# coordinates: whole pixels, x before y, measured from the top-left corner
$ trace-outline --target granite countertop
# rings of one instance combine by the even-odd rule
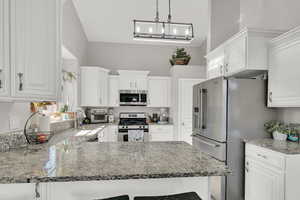
[[[31,145],[24,148],[14,150],[7,152],[0,153],[0,183],[6,184],[11,183],[52,182],[85,181],[94,180],[138,179],[155,178],[180,177],[219,176],[224,176],[230,173],[223,163],[205,154],[198,151],[188,144],[184,142],[164,142],[136,143],[105,143],[87,142],[93,135],[88,137],[77,129],[71,129],[60,134],[54,136],[49,143],[41,145]]]
[[[296,142],[283,141],[279,141],[269,138],[265,138],[267,139],[260,139],[245,141],[246,143],[254,145],[268,149],[285,154],[292,154],[290,155],[300,154],[300,144]]]

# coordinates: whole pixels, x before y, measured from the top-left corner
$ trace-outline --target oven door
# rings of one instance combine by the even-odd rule
[[[128,131],[133,130],[142,130],[137,128],[125,129],[119,128],[118,133],[118,142],[129,142],[129,140]],[[149,129],[143,129],[144,133],[142,142],[145,142],[149,141]]]

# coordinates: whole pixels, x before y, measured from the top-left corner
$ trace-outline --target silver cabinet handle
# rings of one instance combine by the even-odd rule
[[[17,73],[17,75],[19,79],[19,89],[18,87],[19,91],[21,91],[23,90],[23,73]]]
[[[229,64],[227,62],[225,66],[225,71],[228,72],[229,71],[228,68]]]
[[[223,65],[220,65],[220,74],[223,75]]]
[[[2,77],[3,70],[1,68],[0,70],[0,89],[4,88],[3,87],[3,82],[4,80],[3,81],[1,77]]]
[[[135,88],[137,88],[137,82],[135,82]]]
[[[256,155],[265,159],[267,159],[267,156],[260,154],[258,154]]]
[[[272,98],[272,92],[269,92],[269,101],[271,104],[273,99]]]
[[[249,172],[249,168],[247,167],[245,167],[246,172],[248,173]]]

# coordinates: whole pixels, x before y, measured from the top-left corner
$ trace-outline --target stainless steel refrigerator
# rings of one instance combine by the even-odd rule
[[[221,161],[225,162],[233,173],[227,177],[214,177],[211,179],[212,193],[212,199],[221,200],[240,200],[244,199],[244,139],[264,138],[269,137],[264,131],[264,123],[269,120],[276,119],[276,110],[266,108],[267,81],[259,79],[234,79],[216,78],[199,84],[194,86],[193,93],[193,145],[201,151],[205,152]]]

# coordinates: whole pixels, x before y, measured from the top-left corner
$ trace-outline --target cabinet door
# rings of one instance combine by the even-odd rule
[[[151,77],[150,79],[149,77],[148,97],[149,95],[148,103],[148,107],[170,107],[170,98],[171,100],[170,93],[170,79],[168,78],[164,78],[166,79]]]
[[[26,183],[24,184],[0,184],[0,195],[1,199],[10,200],[21,200],[19,199],[26,200],[31,200],[35,199],[35,184]],[[40,193],[42,196],[44,195]]]
[[[148,90],[148,81],[147,77],[143,77],[145,76],[141,77],[137,77],[134,82],[135,82],[135,88],[138,90]]]
[[[98,69],[95,67],[82,67],[81,70],[81,106],[87,107],[100,106],[100,101],[99,76],[99,69]]]
[[[207,79],[211,79],[223,76],[224,74],[224,60],[225,58],[224,53],[224,49],[222,48],[220,49],[218,49],[212,52],[207,55]]]
[[[108,128],[108,142],[117,142],[118,140],[118,126],[116,125],[110,125]]]
[[[43,0],[11,0],[11,64],[12,70],[11,74],[12,80],[12,96],[17,97],[36,99],[43,99],[56,100],[58,86],[60,78],[59,79],[61,57],[60,30],[60,1],[58,0],[49,1]]]
[[[120,81],[119,86],[120,90],[131,90],[135,88],[134,85],[135,87],[134,79],[133,81],[132,77],[126,75],[125,77],[125,75],[121,75],[120,77]]]
[[[9,74],[10,70],[9,51],[9,0],[0,0],[0,96],[8,96],[9,94]]]
[[[109,79],[109,92],[108,90],[109,95],[109,99],[108,106],[111,107],[118,107],[119,105],[119,77],[117,76],[110,76]]]
[[[235,39],[228,43],[226,47],[225,48],[225,75],[228,76],[241,71],[246,68],[246,54],[247,54],[246,50],[247,46],[246,41],[247,43],[247,39],[246,35],[243,35],[238,38]]]
[[[300,107],[300,80],[299,76],[300,72],[300,42],[293,42],[293,44],[288,47],[274,50],[270,54],[269,84],[269,92],[268,105],[271,107]]]
[[[150,141],[174,141],[174,137],[173,130],[174,127],[169,125],[156,125],[158,126],[153,125],[151,126],[150,127]]]
[[[97,86],[98,86],[100,96],[99,94],[99,106],[105,107],[108,106],[108,73],[105,71],[100,70],[99,73],[99,82]]]
[[[268,166],[254,161],[246,158],[245,181],[245,200],[256,200],[260,199],[267,200],[284,200],[284,172],[278,171],[269,167]]]

